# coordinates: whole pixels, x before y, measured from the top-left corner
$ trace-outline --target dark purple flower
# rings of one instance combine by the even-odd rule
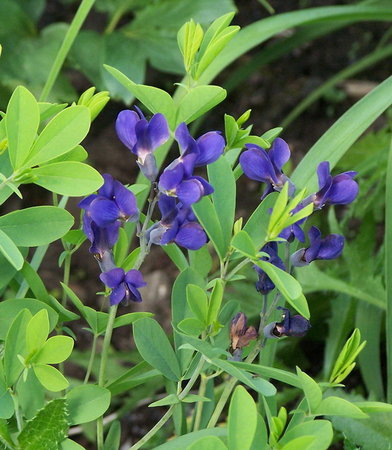
[[[176,138],[180,145],[181,151],[181,156],[172,162],[164,171],[160,177],[158,186],[161,192],[168,196],[177,197],[184,206],[188,206],[200,200],[203,196],[211,194],[214,190],[212,186],[205,180],[202,177],[193,175],[194,168],[199,165],[209,164],[217,159],[223,151],[224,145],[224,140],[218,133],[213,132],[205,134],[196,141],[190,136],[185,124],[180,124],[176,131]]]
[[[123,301],[127,302],[128,301],[141,302],[142,299],[138,288],[145,286],[146,284],[143,279],[141,272],[133,269],[125,273],[125,271],[121,268],[115,268],[100,275],[101,281],[108,287],[112,289],[110,296],[110,305],[116,305]]]
[[[277,242],[270,242],[262,247],[260,251],[267,253],[269,257],[264,256],[259,259],[263,261],[267,261],[270,263],[283,270],[285,270],[285,266],[282,260],[278,255],[278,249]],[[259,266],[255,265],[253,266],[257,273],[259,278],[256,284],[256,288],[258,292],[265,295],[275,288],[275,285],[265,272],[259,267]]]
[[[278,338],[283,336],[300,337],[304,336],[307,332],[311,326],[309,321],[301,315],[297,315],[291,316],[290,312],[287,308],[279,307],[277,309],[283,310],[282,321],[280,322],[273,322],[267,325],[264,329],[264,333],[265,337],[270,338]]]
[[[330,166],[328,161],[320,163],[317,170],[319,187],[319,191],[311,197],[311,202],[312,200],[316,209],[321,209],[326,204],[343,204],[343,205],[351,203],[356,198],[359,189],[357,182],[352,179],[356,174],[356,172],[352,171],[345,172],[335,176],[331,176],[330,171]]]
[[[164,116],[159,113],[154,115],[149,122],[145,118],[139,108],[134,108],[138,111],[125,110],[120,112],[116,121],[116,131],[119,138],[125,146],[126,146],[138,157],[137,162],[142,172],[150,181],[154,181],[157,175],[158,171],[155,158],[153,152],[168,140],[170,136],[168,125]]]
[[[258,181],[266,183],[267,187],[263,194],[263,198],[271,192],[275,190],[280,191],[286,182],[289,182],[289,195],[293,194],[295,189],[294,186],[288,178],[282,171],[282,167],[290,159],[290,150],[286,142],[280,138],[276,138],[271,148],[268,153],[262,148],[254,144],[246,144],[247,150],[242,153],[239,160],[242,169],[248,178]]]
[[[331,234],[322,240],[320,230],[316,227],[312,226],[308,233],[310,245],[307,249],[303,248],[294,253],[291,257],[291,261],[293,265],[298,267],[307,265],[316,260],[327,260],[334,259],[340,256],[343,250],[344,244],[344,237],[338,234]]]
[[[110,174],[103,174],[104,184],[98,191],[98,194],[92,194],[81,201],[78,206],[86,211],[85,214],[89,217],[100,227],[104,228],[123,221],[137,221],[139,213],[136,203],[136,199],[133,193],[118,181],[113,179]],[[85,232],[87,236],[86,228]]]
[[[188,129],[185,123],[181,123],[176,130],[175,136],[180,148],[182,156],[187,150],[191,148],[196,150],[197,156],[194,162],[194,166],[197,167],[210,164],[216,161],[223,153],[225,145],[224,139],[219,132],[215,131],[207,132],[195,140],[190,134]]]
[[[176,198],[161,195],[158,202],[158,205],[162,215],[162,219],[148,230],[148,237],[149,242],[159,245],[165,245],[174,242],[179,245],[190,250],[197,250],[207,243],[207,238],[206,234],[194,215],[190,208],[176,202]]]

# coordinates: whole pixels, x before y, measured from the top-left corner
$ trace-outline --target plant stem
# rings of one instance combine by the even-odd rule
[[[18,430],[21,431],[23,428],[23,421],[20,413],[19,404],[18,398],[16,393],[12,390],[10,390],[10,393],[13,400],[14,405],[15,415]]]
[[[201,421],[204,404],[204,402],[200,400],[197,404],[195,418],[193,431],[197,431],[199,430]],[[201,377],[199,389],[199,396],[204,396],[206,390],[208,379],[207,377],[202,374]]]
[[[57,54],[52,66],[46,82],[39,99],[41,101],[46,101],[52,89],[72,45],[80,30],[87,16],[95,2],[95,0],[82,0],[80,5],[68,29],[61,46]]]
[[[97,334],[94,334],[91,351],[88,365],[83,384],[86,384],[89,380],[89,378],[91,374],[92,368],[94,361],[95,357],[96,349],[97,344],[98,336]]]
[[[117,313],[118,305],[113,305],[115,306],[111,306],[108,321],[106,328],[102,351],[101,358],[101,362],[99,371],[98,386],[102,387],[105,385],[106,371],[108,356],[115,318]],[[98,450],[103,450],[103,415],[97,421],[97,446]]]
[[[145,444],[150,438],[154,436],[159,429],[169,420],[173,413],[175,405],[171,405],[168,410],[155,426],[141,439],[137,443],[130,447],[130,450],[137,450]],[[199,376],[203,367],[205,360],[203,356],[202,356],[195,370],[184,389],[177,395],[180,401],[184,399],[191,389]]]
[[[64,260],[64,268],[63,281],[64,285],[68,286],[69,284],[70,275],[71,261],[71,254],[68,252]],[[63,307],[66,307],[67,297],[66,291],[64,289],[62,295],[61,303]]]

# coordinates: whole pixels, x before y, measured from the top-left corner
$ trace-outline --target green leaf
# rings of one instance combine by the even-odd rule
[[[52,308],[41,301],[35,299],[26,298],[22,299],[11,299],[0,301],[0,340],[4,340],[12,322],[13,318],[17,316],[20,311],[27,309],[33,316],[43,309],[47,311],[49,319],[49,331],[52,331],[57,323],[58,315]]]
[[[333,438],[333,431],[331,423],[326,420],[315,420],[303,423],[291,428],[285,432],[283,436],[279,441],[279,445],[287,445],[296,439],[305,436],[313,436],[314,441],[308,448],[311,450],[325,450],[329,449]]]
[[[116,328],[132,324],[136,321],[143,318],[153,316],[153,313],[145,312],[136,312],[134,313],[127,313],[116,317],[115,321],[114,322],[114,328]]]
[[[69,383],[65,377],[57,369],[52,366],[46,365],[34,365],[33,368],[35,374],[40,383],[48,390],[54,392],[58,392],[65,389],[69,386]]]
[[[187,450],[227,450],[227,448],[219,438],[214,436],[207,436],[199,439],[192,444],[185,449]]]
[[[310,413],[314,413],[320,405],[322,401],[322,393],[321,389],[317,383],[309,376],[299,368],[297,366],[297,373],[302,385],[302,388],[305,394],[306,399],[308,403]]]
[[[0,229],[0,251],[4,256],[16,270],[21,270],[24,262],[24,259],[21,253],[15,244],[4,231]]]
[[[214,358],[210,361],[216,366],[225,371],[240,381],[266,397],[274,396],[276,393],[276,388],[268,381],[258,377],[254,377],[247,372],[234,366],[231,362],[222,360],[220,359]]]
[[[199,49],[204,33],[202,28],[200,24],[196,24],[192,18],[182,26],[177,34],[177,40],[179,48],[183,56],[185,70],[189,72],[196,54]]]
[[[257,374],[265,378],[272,378],[279,381],[298,388],[302,389],[302,384],[297,375],[294,374],[281,369],[273,368],[275,367],[264,366],[256,364],[249,364],[244,362],[240,362],[232,361],[231,364],[238,367],[250,372]]]
[[[175,125],[175,117],[176,107],[170,95],[166,92],[155,87],[135,83],[117,69],[105,64],[104,66],[107,71],[115,78],[154,114],[159,112],[165,115],[171,129],[173,129]]]
[[[191,284],[186,287],[186,296],[187,302],[190,308],[193,313],[197,318],[203,324],[207,322],[208,310],[208,298],[206,292],[201,287]]]
[[[322,161],[328,160],[332,169],[339,160],[364,131],[392,104],[392,76],[385,80],[348,110],[314,145],[307,153],[293,173],[291,178],[293,182],[298,188],[306,187],[312,192],[317,186],[317,175],[314,169]]]
[[[135,344],[141,356],[153,367],[160,371],[164,376],[173,381],[178,381],[181,376],[181,370],[177,358],[165,333],[155,320],[149,318],[145,318],[139,320],[133,324]]]
[[[277,193],[271,193],[265,198],[255,210],[244,226],[243,230],[246,231],[252,240],[255,247],[259,250],[264,243],[266,242],[268,225],[270,218],[269,210],[273,207],[279,194]]]
[[[0,422],[0,444],[2,444],[6,446],[5,448],[15,448],[15,444],[13,441],[8,425],[6,420],[1,419]]]
[[[58,448],[60,442],[66,438],[68,429],[69,428],[67,418],[66,401],[63,399],[55,399],[48,403],[32,420],[27,423],[19,435],[18,439],[20,447],[26,450],[33,450],[49,448]]]
[[[248,450],[251,448],[257,426],[257,410],[256,405],[250,394],[246,390],[243,386],[237,386],[234,392],[230,403],[228,421],[228,446],[229,450],[236,450],[240,448],[244,450]]]
[[[33,370],[28,370],[27,375],[20,378],[18,382],[16,391],[19,400],[19,404],[25,418],[28,419],[32,419],[36,415],[38,411],[44,407],[45,403],[45,390],[36,377]]]
[[[231,246],[242,253],[244,255],[253,260],[256,256],[257,251],[253,244],[252,240],[245,230],[241,230],[234,236],[231,242]]]
[[[9,153],[10,159],[12,166],[15,170],[21,167],[28,155],[35,139],[40,120],[39,108],[36,100],[32,94],[23,86],[18,86],[12,95],[7,108],[5,123],[7,134]]]
[[[60,238],[70,229],[74,222],[72,215],[63,209],[53,206],[38,206],[15,211],[0,217],[0,229],[4,231],[14,242],[18,246],[27,247],[40,246],[48,244]]]
[[[392,413],[392,405],[388,403],[379,402],[367,401],[354,401],[356,402],[352,402],[355,406],[359,407],[363,412],[371,414],[371,413],[386,412]]]
[[[14,414],[14,404],[13,400],[9,391],[7,391],[1,394],[0,395],[0,419],[10,419]]]
[[[189,124],[223,101],[226,97],[226,90],[218,86],[211,86],[197,86],[191,89],[182,99],[178,106],[177,118],[176,123],[178,124],[184,122]]]
[[[224,287],[223,282],[219,277],[215,281],[213,289],[210,296],[210,300],[208,310],[207,324],[210,325],[214,323],[217,319],[219,314],[223,298],[224,291]]]
[[[352,403],[339,397],[331,396],[322,400],[321,404],[317,408],[316,410],[312,411],[314,415],[319,415],[344,416],[356,419],[368,418],[367,414],[363,413],[360,408],[359,408]]]
[[[294,439],[282,447],[282,450],[296,450],[300,448],[302,450],[307,450],[311,449],[316,440],[315,437],[308,435],[310,436],[302,436]]]
[[[32,148],[28,159],[24,162],[24,166],[32,167],[36,165],[44,163],[52,159],[64,154],[73,149],[86,137],[90,127],[90,114],[88,108],[81,106],[71,106],[57,114],[46,126],[35,142]]]
[[[70,439],[66,439],[60,443],[60,450],[85,450],[85,448],[76,442]]]
[[[119,420],[114,420],[111,425],[108,433],[105,440],[103,450],[115,450],[119,449],[121,440],[121,424]]]
[[[17,355],[25,356],[26,350],[26,328],[28,323],[31,318],[31,313],[24,308],[14,319],[9,329],[5,340],[4,353],[4,370],[7,386],[10,387],[14,384],[23,370],[23,366]]]
[[[216,210],[210,198],[204,195],[201,200],[191,206],[195,214],[214,246],[221,260],[225,257],[226,253],[226,247],[224,242],[224,238],[221,231],[221,224]]]
[[[188,335],[194,336],[198,336],[206,329],[206,325],[203,322],[196,318],[186,318],[181,321],[177,325],[179,330]]]
[[[270,263],[265,261],[257,260],[255,262],[271,279],[277,288],[282,294],[290,305],[300,314],[309,320],[310,315],[306,299],[302,293],[302,289],[298,281],[289,274]]]
[[[74,344],[74,340],[68,336],[53,336],[46,341],[37,355],[34,359],[35,364],[58,364],[64,361],[69,357],[72,352]]]
[[[86,164],[79,162],[70,161],[68,162],[61,162],[49,164],[32,169],[32,174],[38,177],[34,183],[48,190],[61,195],[72,196],[82,196],[90,194],[98,189],[103,183],[103,178],[95,169]]]
[[[211,428],[189,433],[178,437],[163,444],[155,448],[155,450],[183,450],[188,448],[188,446],[204,437],[208,437],[212,436],[225,438],[227,434],[227,429],[223,427],[217,428]]]
[[[90,422],[103,415],[109,407],[110,403],[111,395],[109,390],[96,385],[87,384],[85,385],[78,386],[72,389],[66,394],[67,406],[69,413],[69,418],[68,418],[70,425],[75,425]]]
[[[221,156],[217,161],[207,166],[208,175],[209,181],[215,189],[211,196],[213,203],[221,228],[220,232],[222,233],[224,250],[227,252],[232,235],[235,214],[236,196],[236,185],[234,176],[230,164],[224,156]]]
[[[198,250],[188,250],[189,260],[189,265],[195,270],[203,277],[206,277],[209,273],[212,267],[212,259],[209,251],[207,246],[203,246]]]
[[[173,394],[169,394],[169,395],[161,399],[150,404],[149,407],[157,407],[162,406],[173,405],[179,403],[180,403],[180,401],[177,395]]]
[[[29,322],[26,328],[26,338],[27,352],[29,353],[38,351],[44,344],[47,339],[49,332],[49,322],[48,313],[46,309],[42,309],[34,315]]]

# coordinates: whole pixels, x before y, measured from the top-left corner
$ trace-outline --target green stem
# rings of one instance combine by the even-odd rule
[[[386,207],[385,214],[385,271],[386,293],[386,331],[387,377],[387,401],[392,403],[392,141],[391,143],[387,168],[385,200]]]
[[[113,32],[125,12],[131,7],[134,2],[134,0],[129,0],[128,2],[124,2],[121,6],[116,9],[109,22],[104,32],[105,34],[109,34]]]
[[[194,426],[193,431],[197,431],[199,430],[201,421],[204,404],[204,402],[200,400],[197,404],[195,418]],[[202,374],[199,389],[199,396],[203,396],[205,395],[208,379],[207,377]]]
[[[65,258],[64,263],[64,268],[63,281],[64,285],[68,286],[69,284],[70,275],[71,261],[71,254],[68,252]],[[66,307],[67,297],[65,290],[63,290],[62,296],[61,303],[63,307]]]
[[[175,405],[171,405],[168,410],[155,426],[140,440],[137,443],[130,447],[130,450],[137,450],[145,444],[150,438],[154,436],[161,427],[169,420],[173,413]],[[199,376],[203,367],[205,360],[203,356],[202,356],[195,370],[184,389],[179,393],[178,397],[180,401],[184,399],[191,389]]]
[[[98,336],[97,334],[94,334],[91,351],[88,365],[86,373],[83,384],[84,384],[88,383],[91,373],[95,357],[96,352],[96,348],[97,344]]]
[[[95,0],[82,0],[80,5],[68,29],[64,39],[54,61],[44,87],[40,96],[40,101],[46,101],[50,93],[68,54],[87,16],[95,2]]]
[[[226,277],[226,280],[230,280],[230,278],[245,266],[251,261],[250,258],[246,258],[240,263],[231,271],[229,273]]]
[[[18,430],[21,431],[23,428],[23,421],[20,412],[19,403],[18,398],[16,394],[13,390],[10,390],[10,393],[13,400],[14,405],[15,415]]]
[[[98,382],[98,386],[104,387],[106,379],[106,370],[109,350],[110,346],[114,323],[118,307],[118,305],[113,305],[115,306],[111,306],[108,321],[106,328],[102,351],[101,358],[101,362],[99,372]],[[97,421],[97,446],[98,450],[103,450],[103,415]]]

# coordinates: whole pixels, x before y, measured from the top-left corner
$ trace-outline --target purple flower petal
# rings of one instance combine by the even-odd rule
[[[136,124],[140,121],[139,115],[134,111],[129,110],[125,110],[120,112],[117,118],[115,126],[117,135],[123,144],[131,150],[132,150],[136,143],[136,137],[135,128]]]
[[[161,245],[165,245],[175,241],[176,236],[178,231],[178,225],[177,221],[175,221],[168,227],[166,227],[166,231],[163,234],[160,243]]]
[[[322,189],[329,181],[331,177],[330,172],[330,166],[328,161],[324,161],[319,164],[317,170],[319,189]]]
[[[78,206],[79,208],[87,210],[92,202],[94,200],[99,196],[96,194],[92,194],[83,199],[78,203]]]
[[[207,238],[206,234],[200,224],[193,222],[188,222],[180,227],[175,239],[175,242],[179,245],[190,250],[197,250],[207,243]]]
[[[179,145],[182,154],[185,152],[194,139],[193,138],[190,134],[186,124],[184,121],[183,123],[179,124],[175,132],[175,138]]]
[[[135,195],[128,189],[123,185],[120,182],[116,181],[114,185],[114,195],[115,201],[121,213],[121,215],[127,218],[132,221],[137,220],[138,216],[138,208],[137,208]]]
[[[214,189],[211,184],[209,184],[204,178],[197,176],[192,177],[192,179],[194,179],[198,181],[202,184],[203,188],[203,195],[209,195],[213,193],[214,191]]]
[[[310,240],[310,244],[312,244],[321,238],[321,232],[317,227],[313,226],[312,226],[308,232],[309,240]]]
[[[113,288],[111,293],[110,296],[110,302],[111,306],[119,304],[126,296],[127,291],[125,283],[121,283],[121,284]]]
[[[114,201],[108,200],[102,197],[100,197],[93,201],[90,207],[90,211],[91,217],[96,224],[101,227],[107,226],[111,224],[120,217],[120,211],[118,207]]]
[[[142,302],[142,298],[140,293],[136,287],[135,287],[131,284],[127,284],[128,291],[127,295],[127,299],[131,300],[138,303]]]
[[[143,164],[138,161],[137,162],[138,165],[141,171],[146,178],[151,181],[155,181],[156,178],[158,174],[158,169],[155,157],[152,153],[148,153],[145,157]]]
[[[306,249],[305,248],[301,248],[292,254],[290,258],[291,264],[295,267],[301,267],[305,266],[309,264],[310,263],[305,260],[305,253]]]
[[[271,149],[268,154],[271,161],[277,170],[280,172],[285,163],[286,164],[290,157],[291,153],[288,144],[284,140],[280,138],[276,138],[273,143]]]
[[[274,168],[267,154],[264,149],[256,146],[252,146],[247,150],[240,155],[239,161],[243,171],[248,178],[258,181],[265,182],[277,183],[278,181],[276,177]]]
[[[225,141],[223,137],[218,132],[212,131],[203,135],[196,140],[200,153],[196,161],[195,166],[203,166],[212,163],[218,159],[223,153],[225,145]]]
[[[176,161],[177,164],[174,166],[171,165],[166,168],[160,177],[159,182],[159,189],[164,191],[169,192],[174,190],[174,192],[183,179],[184,173],[184,169],[182,164]]]
[[[359,189],[358,185],[349,175],[345,174],[341,174],[334,177],[332,185],[330,190],[328,194],[330,204],[348,204],[355,200],[358,194]]]
[[[141,272],[135,269],[130,269],[125,275],[125,280],[128,284],[132,284],[133,285],[137,288],[141,287],[146,286],[146,282],[145,282],[141,273]]]
[[[161,194],[158,201],[158,206],[161,213],[162,217],[164,217],[176,209],[176,201],[174,197],[171,197],[164,194]]]
[[[151,145],[154,150],[163,144],[169,139],[170,135],[168,125],[165,117],[161,114],[157,112],[151,119],[148,126],[148,132],[150,139]]]
[[[324,239],[322,241],[318,252],[317,259],[327,260],[334,259],[340,256],[343,250],[344,246],[344,242],[345,240],[343,236],[336,234],[330,234]]]
[[[204,188],[200,181],[193,179],[189,179],[191,180],[186,180],[180,183],[176,190],[176,194],[183,204],[185,206],[191,205],[191,204],[195,203],[200,200],[204,193]]]
[[[117,221],[112,224],[104,228],[99,227],[94,221],[91,225],[93,239],[89,240],[93,243],[92,244],[89,251],[94,254],[98,254],[102,257],[105,252],[111,251],[118,239],[120,223],[121,222]]]
[[[121,284],[124,280],[125,274],[124,270],[121,268],[115,268],[105,273],[101,273],[100,276],[101,281],[108,287],[113,289],[114,288]]]

